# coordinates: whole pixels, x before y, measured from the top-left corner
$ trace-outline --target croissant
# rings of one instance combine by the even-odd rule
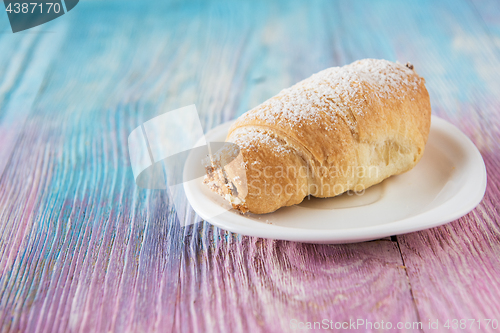
[[[425,86],[425,80],[416,73],[410,63],[404,65],[384,60],[364,59],[342,67],[334,67],[321,71],[285,90],[239,117],[229,130],[226,141],[238,146],[237,159],[230,148],[213,155],[204,182],[215,192],[221,195],[242,213],[249,212],[259,214],[270,213],[282,207],[298,204],[308,195],[324,198],[336,196],[347,191],[361,191],[390,177],[411,170],[422,157],[430,128],[431,110],[429,96]]]

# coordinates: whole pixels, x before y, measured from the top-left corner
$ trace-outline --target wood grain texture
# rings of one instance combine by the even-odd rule
[[[382,319],[395,323],[402,321],[418,321],[405,271],[397,245],[389,240],[368,242],[361,244],[336,246],[307,244],[236,236],[204,224],[192,227],[194,233],[190,238],[190,245],[185,248],[181,267],[180,300],[176,314],[175,329],[180,332],[206,331],[225,332],[252,332],[259,331],[274,332],[291,331],[301,323],[315,322],[324,324],[323,320],[336,322],[355,321],[359,318],[372,322]]]
[[[500,86],[496,77],[499,69],[498,46],[495,42],[494,27],[483,19],[486,4],[482,2],[466,2],[437,8],[442,13],[447,12],[446,24],[433,24],[434,31],[451,34],[451,43],[441,51],[444,55],[448,48],[464,58],[469,68],[473,69],[473,84],[467,91],[461,87],[463,80],[456,81],[451,78],[443,82],[455,100],[460,101],[455,109],[461,110],[451,118],[476,144],[482,153],[488,173],[487,192],[482,202],[475,210],[459,220],[441,227],[398,237],[400,245],[420,317],[423,322],[438,320],[442,322],[454,319],[497,319],[500,315],[500,281],[499,277],[500,267],[500,239],[498,198],[500,198],[498,176],[499,172],[500,154],[494,142],[498,142],[499,137],[498,124],[498,111]],[[489,14],[500,18],[500,6],[493,7],[488,5]],[[466,329],[457,328],[449,331],[470,331],[479,330],[477,325],[471,330],[469,321]],[[482,331],[496,332],[491,326],[486,327],[486,321],[482,321]],[[439,102],[435,105],[438,110],[450,107]],[[461,91],[467,92],[465,97],[459,95]],[[436,37],[435,45],[439,44]]]
[[[12,35],[5,19],[0,19],[0,230],[0,332],[293,332],[292,318],[298,322],[366,320],[410,323],[422,321],[422,330],[429,333],[428,321],[454,319],[500,319],[500,155],[497,144],[500,138],[500,42],[500,5],[494,1],[316,1],[204,1],[83,1],[68,14],[36,29]],[[296,82],[326,67],[342,65],[367,56],[413,63],[418,73],[426,78],[434,113],[455,124],[473,140],[484,156],[488,174],[487,194],[479,207],[466,216],[443,227],[361,244],[327,246],[259,239],[229,233],[202,222],[182,228],[166,192],[136,188],[128,159],[127,136],[135,127],[158,114],[195,103],[205,130],[235,117]],[[442,332],[472,332],[478,329],[440,328]],[[368,331],[364,327],[342,331]],[[412,328],[393,331],[422,331]],[[494,331],[483,326],[481,332]]]

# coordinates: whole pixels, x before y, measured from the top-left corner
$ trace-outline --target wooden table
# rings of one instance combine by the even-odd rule
[[[308,323],[327,321],[336,331],[359,332],[380,331],[390,322],[394,331],[457,332],[494,332],[500,318],[500,76],[500,3],[496,1],[299,1],[106,1],[82,1],[71,12],[49,23],[28,31],[12,34],[5,14],[0,14],[0,318],[1,332],[277,332],[300,331]],[[433,113],[456,125],[479,147],[488,171],[488,188],[482,203],[465,217],[441,227],[364,243],[343,245],[317,245],[253,238],[227,232],[202,222],[182,228],[165,191],[139,189],[134,182],[127,149],[127,136],[135,127],[161,113],[196,103],[205,131],[234,118],[292,84],[320,70],[367,57],[413,62],[418,73],[426,78]],[[365,324],[353,327],[361,319]]]

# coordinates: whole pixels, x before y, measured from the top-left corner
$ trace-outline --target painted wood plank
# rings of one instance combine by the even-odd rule
[[[60,31],[59,33],[49,34],[39,30],[28,34],[20,34],[19,36],[5,35],[0,39],[1,47],[8,51],[2,54],[0,61],[4,64],[0,70],[1,77],[0,86],[0,134],[0,176],[3,172],[16,145],[17,138],[28,116],[32,110],[32,106],[47,71],[64,38],[65,27],[64,22],[52,26]]]
[[[134,31],[137,24],[133,22],[137,8],[135,2],[120,10],[119,2],[106,10],[100,3],[80,3],[72,13],[74,21],[68,29],[68,36],[45,80],[43,90],[33,106],[34,111],[27,120],[0,185],[0,208],[3,232],[1,276],[0,318],[2,331],[54,332],[61,331],[168,331],[173,325],[178,277],[181,240],[180,226],[175,220],[164,192],[139,190],[135,185],[128,160],[127,137],[131,130],[155,114],[162,107],[156,98],[172,88],[168,83],[152,88],[171,67],[161,65],[162,72],[153,67],[159,64],[169,42],[164,33],[164,17],[156,14],[146,29]],[[131,48],[130,35],[141,41],[143,48]],[[105,29],[108,25],[125,27],[121,30]],[[149,29],[156,25],[156,35],[152,36]],[[173,45],[182,47],[182,40],[176,40]],[[93,36],[93,28],[100,32],[99,37]]]
[[[427,23],[429,29],[450,34],[450,44],[441,46],[441,53],[453,53],[465,61],[456,61],[451,65],[473,68],[475,76],[470,77],[468,83],[465,78],[454,82],[441,73],[441,79],[446,83],[439,92],[457,88],[455,100],[459,110],[460,118],[458,124],[476,144],[481,151],[486,164],[488,175],[487,193],[483,201],[473,212],[455,222],[442,227],[398,237],[403,257],[407,266],[413,293],[421,319],[425,322],[439,320],[442,326],[448,320],[459,319],[476,319],[475,324],[469,320],[465,330],[463,326],[453,327],[449,331],[479,331],[479,324],[482,331],[492,332],[497,330],[486,320],[491,319],[499,320],[500,314],[499,288],[500,260],[500,233],[498,203],[500,182],[498,178],[500,154],[495,147],[499,137],[498,124],[499,87],[496,73],[500,68],[500,51],[490,35],[493,30],[474,8],[475,3],[463,3],[449,2],[436,9],[436,15],[447,13],[447,20],[432,20]]]
[[[498,308],[498,162],[498,83],[496,78],[499,51],[491,44],[484,25],[467,2],[420,3],[383,1],[332,2],[328,1],[235,3],[220,1],[188,4],[124,1],[86,2],[75,7],[67,27],[68,38],[42,77],[44,86],[34,103],[11,152],[3,152],[10,160],[0,181],[0,325],[2,331],[179,331],[184,332],[289,331],[292,318],[300,322],[328,320],[413,321],[463,316],[494,316]],[[457,124],[480,148],[488,166],[488,193],[482,205],[467,217],[444,227],[398,237],[398,243],[386,240],[339,246],[315,245],[257,239],[228,233],[205,223],[180,228],[165,192],[137,190],[130,172],[126,146],[128,132],[160,112],[196,103],[205,130],[233,118],[299,80],[325,67],[344,64],[365,56],[412,62],[427,81],[435,113]],[[0,62],[6,103],[0,105],[0,115],[13,114],[5,105],[21,100],[10,93],[18,86],[37,84]],[[10,76],[17,85],[5,84]]]
[[[483,154],[489,175],[487,191],[482,203],[472,212],[456,221],[442,227],[401,236],[398,239],[408,273],[419,315],[423,322],[439,320],[442,326],[447,321],[467,319],[467,329],[459,328],[449,330],[454,332],[479,331],[479,324],[482,331],[491,332],[497,331],[488,320],[498,320],[500,316],[500,302],[498,296],[500,292],[500,259],[500,234],[498,200],[500,193],[498,183],[498,175],[500,158],[499,154]],[[468,321],[475,318],[476,322]]]
[[[434,112],[456,124],[473,140],[481,151],[485,160],[488,174],[488,186],[485,198],[478,208],[464,218],[442,227],[397,237],[408,273],[419,316],[424,323],[439,321],[442,329],[447,320],[475,319],[481,321],[481,331],[495,331],[484,319],[498,319],[500,312],[498,281],[500,265],[499,254],[498,179],[499,152],[494,142],[498,142],[498,95],[499,89],[497,76],[500,57],[497,46],[488,34],[495,30],[489,28],[468,2],[421,2],[417,5],[408,4],[405,8],[414,14],[410,15],[401,8],[396,8],[399,15],[393,17],[393,24],[401,27],[397,33],[391,33],[385,24],[384,35],[396,37],[400,34],[410,39],[412,43],[400,43],[396,49],[400,55],[415,56],[416,68],[427,80]],[[458,325],[448,331],[479,331],[479,323],[467,322],[467,329]],[[411,31],[418,31],[423,35],[412,34]],[[386,20],[388,16],[382,16],[381,21]],[[368,11],[375,11],[368,6]]]
[[[399,322],[419,322],[417,316],[397,244],[386,240],[339,246],[317,245],[242,237],[204,225],[192,227],[189,233],[189,246],[186,246],[182,262],[180,300],[176,313],[175,330],[179,332],[280,332],[293,331],[310,323],[317,330],[328,328],[332,331],[337,323],[364,321],[353,331],[364,331],[377,321],[389,321],[395,325]]]
[[[491,0],[469,0],[470,5],[477,13],[484,22],[484,26],[491,37],[496,37],[500,36],[500,23],[498,19],[500,12],[500,7],[497,1]],[[491,39],[491,46],[498,48],[498,44],[495,40],[495,38]]]

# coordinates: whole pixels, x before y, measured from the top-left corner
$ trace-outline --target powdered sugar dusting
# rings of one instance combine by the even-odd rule
[[[277,139],[273,134],[269,132],[264,129],[252,127],[243,127],[235,130],[231,135],[231,141],[239,146],[240,149],[247,149],[256,151],[259,150],[261,145],[264,144],[272,151],[277,155],[285,153],[290,152],[290,148],[286,147],[286,142],[283,142]]]
[[[318,123],[321,119],[320,113],[327,113],[334,123],[339,115],[347,123],[353,133],[357,133],[357,119],[364,116],[363,104],[366,98],[376,98],[380,99],[401,98],[409,91],[418,89],[420,77],[412,70],[403,65],[384,60],[364,59],[342,67],[333,67],[322,71],[306,79],[287,89],[282,90],[279,94],[243,115],[241,120],[259,119],[269,124],[281,124],[293,128],[302,126],[312,122]]]

